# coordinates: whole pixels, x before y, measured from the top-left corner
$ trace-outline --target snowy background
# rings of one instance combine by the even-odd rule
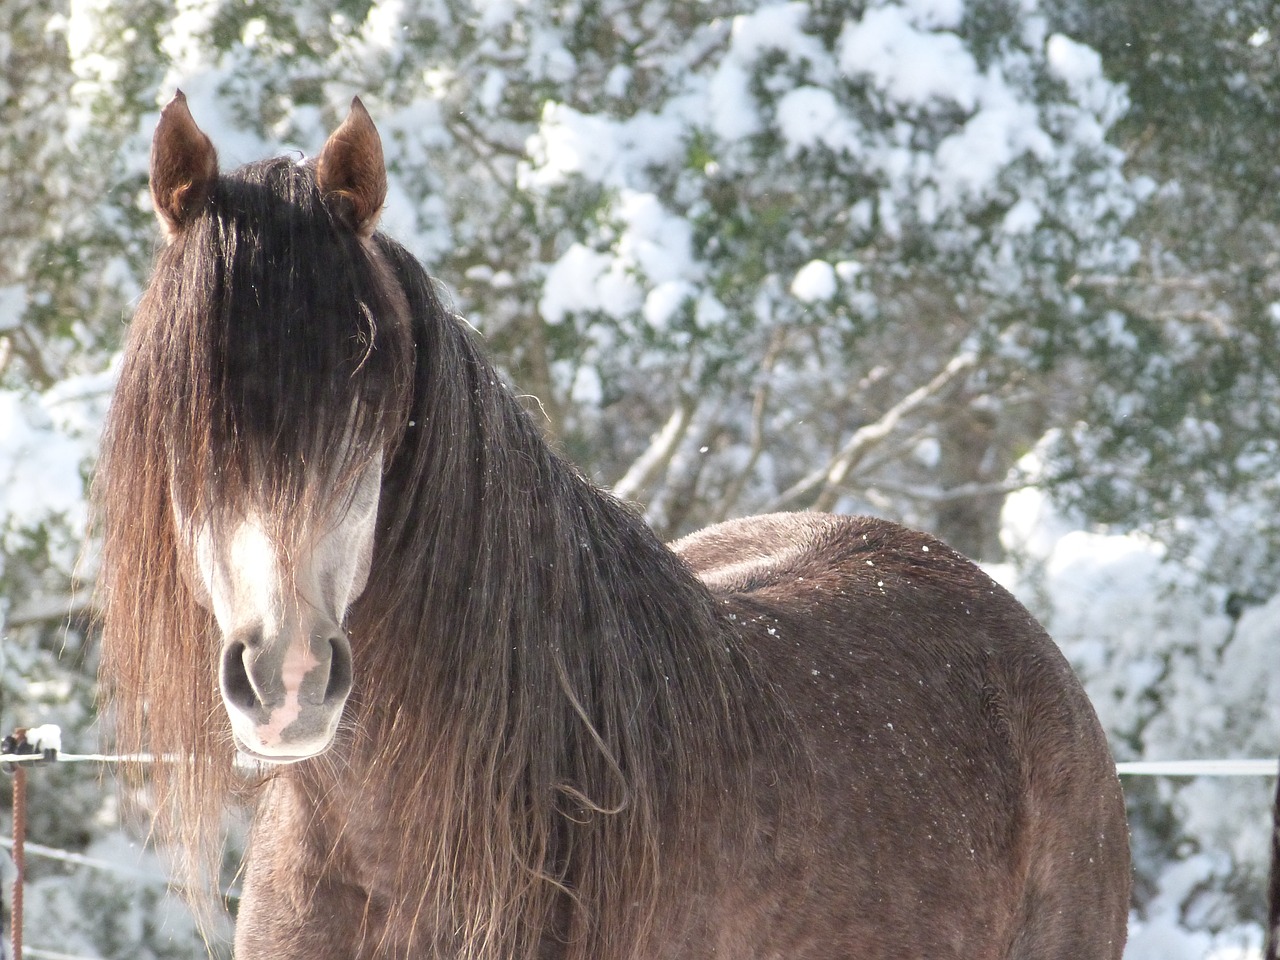
[[[728,516],[778,509],[828,509],[884,515],[934,531],[985,565],[1043,620],[1083,678],[1119,760],[1270,757],[1280,750],[1280,454],[1280,271],[1275,157],[1280,155],[1280,82],[1273,11],[1266,3],[989,0],[870,0],[866,2],[294,0],[8,0],[0,15],[0,727],[58,722],[70,751],[96,750],[103,736],[94,705],[91,585],[96,561],[85,494],[120,341],[157,241],[145,184],[148,143],[160,106],[181,86],[226,166],[287,150],[314,152],[358,93],[382,130],[393,184],[382,226],[427,262],[560,445],[602,485],[637,503],[666,538]],[[1129,960],[1259,956],[1272,779],[1127,778],[1136,877]],[[179,958],[205,954],[140,824],[122,816],[109,775],[67,763],[31,773],[30,880],[28,945],[85,958]]]

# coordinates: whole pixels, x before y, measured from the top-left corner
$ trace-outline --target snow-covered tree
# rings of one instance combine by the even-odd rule
[[[1216,749],[1266,753],[1271,680],[1260,664],[1274,633],[1280,306],[1276,264],[1277,42],[1268,3],[990,0],[289,0],[7,0],[0,8],[0,602],[4,636],[0,721],[61,721],[77,744],[95,741],[89,600],[72,575],[94,573],[83,495],[115,350],[156,240],[145,183],[147,148],[159,106],[181,86],[227,167],[286,149],[314,151],[358,93],[379,122],[391,171],[385,227],[427,263],[490,346],[551,437],[601,483],[639,504],[668,536],[732,514],[809,507],[876,512],[934,530],[974,557],[1012,560],[1010,578],[1064,642],[1125,758]],[[1134,785],[1141,906],[1174,904],[1200,926],[1230,926],[1229,899],[1258,878],[1261,855],[1208,821],[1228,795],[1213,784]],[[123,958],[178,950],[138,912],[122,915],[105,882],[66,878],[52,865],[34,877],[50,910],[79,910],[77,949]],[[111,793],[59,769],[57,800],[41,810],[40,840],[76,850],[118,850]],[[1052,489],[1074,518],[1069,536],[1041,513],[1029,528],[1011,489]],[[1186,850],[1211,858],[1165,872]]]
[[[1128,271],[1081,274],[1072,285],[1107,321],[1112,334],[1090,350],[1088,429],[1063,431],[1056,471],[1093,517],[1113,523],[1247,512],[1252,517],[1216,560],[1215,572],[1238,596],[1258,601],[1273,592],[1280,573],[1279,487],[1280,389],[1280,191],[1276,190],[1280,149],[1280,71],[1277,67],[1276,7],[1270,0],[1235,2],[1076,0],[1055,9],[1055,23],[1100,51],[1108,76],[1126,83],[1131,106],[1114,128],[1113,141],[1126,152],[1126,169],[1151,181],[1153,191],[1130,224],[1141,250]],[[1265,563],[1256,548],[1265,542]]]

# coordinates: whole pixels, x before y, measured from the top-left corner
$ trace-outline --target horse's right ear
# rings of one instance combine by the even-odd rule
[[[150,161],[150,189],[156,211],[166,237],[172,240],[208,196],[217,175],[217,158],[212,142],[196,125],[187,105],[185,95],[179,90],[163,110],[153,138]]]

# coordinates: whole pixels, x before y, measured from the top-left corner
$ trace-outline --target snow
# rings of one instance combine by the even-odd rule
[[[865,76],[894,101],[905,105],[924,106],[932,100],[951,101],[967,111],[975,108],[984,82],[973,57],[956,34],[919,28],[910,11],[895,4],[868,9],[861,21],[850,21],[845,27],[838,44],[840,70],[851,76]]]
[[[44,724],[26,729],[25,734],[26,743],[37,752],[42,752],[50,750],[57,752],[62,752],[62,733],[59,726],[52,724]]]
[[[831,92],[821,88],[802,86],[790,91],[779,99],[777,110],[778,127],[791,153],[822,144],[835,151],[854,151],[858,142],[856,130],[848,123]]]
[[[959,27],[964,13],[964,0],[904,0],[902,6],[911,13],[913,21],[922,26],[944,29],[955,29]]]
[[[1037,277],[1018,252],[1029,236],[1061,229],[1082,242],[1081,262],[1118,272],[1137,255],[1133,241],[1095,234],[1094,225],[1126,217],[1155,184],[1127,180],[1107,132],[1126,106],[1123,89],[1105,79],[1099,54],[1064,34],[1050,34],[1034,0],[1016,3],[1021,32],[980,66],[962,29],[965,0],[869,0],[862,20],[847,20],[830,49],[805,27],[812,11],[807,3],[769,3],[695,30],[687,46],[638,45],[634,64],[606,64],[593,82],[617,101],[655,87],[671,93],[612,112],[592,112],[594,91],[573,91],[580,69],[555,18],[528,0],[479,0],[465,25],[484,36],[473,69],[446,59],[416,68],[406,26],[424,21],[431,3],[375,0],[357,24],[336,13],[320,35],[337,50],[288,68],[290,30],[263,19],[244,20],[239,44],[220,52],[208,34],[228,10],[225,0],[178,0],[162,28],[155,107],[120,156],[132,175],[143,170],[157,111],[180,86],[227,167],[296,146],[314,153],[336,109],[358,91],[377,116],[392,174],[383,227],[433,265],[465,246],[470,278],[538,310],[550,325],[593,314],[588,351],[552,367],[571,401],[593,412],[616,386],[597,357],[641,328],[670,334],[685,317],[732,342],[738,331],[841,308],[873,312],[895,240],[922,224],[939,245],[973,249],[972,211],[1004,210],[977,265],[989,290],[1025,290]],[[1234,620],[1224,612],[1224,587],[1208,583],[1209,550],[1179,555],[1150,533],[1101,529],[1059,512],[1042,492],[1030,488],[1007,498],[1001,535],[1012,562],[992,571],[1042,618],[1081,676],[1122,759],[1273,755],[1280,722],[1280,681],[1273,664],[1280,633],[1280,596],[1262,597]],[[1127,960],[1257,957],[1259,930],[1218,921],[1216,934],[1189,909],[1231,881],[1255,883],[1265,847],[1267,782],[1162,781],[1160,786],[1187,856],[1160,864],[1155,896],[1135,917]],[[55,567],[73,568],[85,519],[84,486],[112,373],[67,380],[44,392],[0,389],[0,545],[13,551],[49,524]],[[797,201],[841,218],[837,240],[790,234],[755,291],[717,283],[715,258],[694,239],[705,188],[742,189],[743,209],[753,211],[759,179],[825,165],[868,179],[866,191],[833,204],[815,193]],[[460,151],[450,125],[462,103],[483,114],[467,118],[498,145],[493,163],[535,213],[558,212],[556,191],[583,183],[601,188],[602,202],[586,222],[557,225],[547,252],[522,253],[522,266],[484,257],[494,218],[469,225],[467,203],[495,204],[488,196],[457,196],[479,154]],[[108,50],[114,0],[74,0],[49,29],[65,31],[77,83],[69,110],[89,127],[88,99],[129,74]],[[25,675],[31,655],[5,637],[6,675],[21,678],[24,693],[55,700],[59,679]],[[62,915],[75,913],[88,880],[50,877],[31,895]],[[506,102],[527,94],[526,75],[551,92],[536,122],[507,122]],[[0,332],[21,324],[29,290],[20,282],[0,287]],[[1131,350],[1136,336],[1117,312],[1098,327],[1105,346]],[[766,486],[783,473],[788,451],[764,450],[753,481]],[[927,468],[943,456],[936,440],[924,436],[908,444],[915,462]],[[1249,530],[1263,507],[1212,517],[1205,525]],[[63,945],[96,956],[99,942],[79,927]],[[754,152],[764,133],[776,137],[775,157]],[[305,107],[289,100],[294,88],[318,91]],[[144,913],[127,906],[121,923],[138,928]],[[640,367],[661,365],[662,355],[634,353]],[[1259,48],[1275,39],[1259,27],[1248,41]],[[442,155],[462,170],[430,169]],[[686,162],[695,141],[704,150],[695,166]],[[886,249],[861,245],[873,229]],[[305,7],[281,15],[306,20]]]
[[[823,260],[812,260],[798,271],[791,284],[791,292],[801,301],[807,303],[829,300],[835,296],[837,289],[836,272],[832,265]]]
[[[1040,281],[1027,275],[1025,245],[1013,241],[1046,228],[1089,237],[1098,224],[1133,210],[1117,151],[1104,145],[1105,132],[1125,100],[1105,78],[1092,51],[1058,34],[1030,50],[1011,49],[981,68],[958,30],[965,9],[959,0],[872,3],[862,19],[845,22],[832,50],[805,29],[809,9],[801,3],[769,4],[731,19],[726,50],[703,69],[678,76],[664,105],[619,116],[547,101],[519,172],[518,187],[540,197],[576,179],[606,190],[599,228],[562,245],[542,274],[541,311],[552,324],[577,311],[602,311],[621,322],[629,311],[654,328],[664,328],[685,298],[707,275],[687,241],[694,212],[661,176],[684,163],[689,140],[702,137],[709,149],[705,173],[725,180],[762,175],[751,142],[772,125],[788,158],[825,150],[879,186],[873,197],[862,196],[848,212],[850,222],[897,242],[911,223],[932,227],[938,246],[971,249],[977,232],[965,220],[985,214],[992,199],[1008,207],[989,250],[976,258],[990,291],[1013,298]],[[800,303],[825,303],[837,296],[823,267],[804,268],[808,260],[840,261],[816,249],[792,267],[792,294]],[[1044,106],[1035,100],[1034,58],[1084,101]],[[894,125],[868,123],[866,109],[851,103],[844,78],[863,78],[872,89],[868,102],[898,114]],[[1080,249],[1082,262],[1129,262],[1135,247],[1107,239]],[[1095,172],[1089,185],[1064,188],[1053,181],[1077,157]],[[872,313],[877,304],[852,284],[844,293],[855,312]],[[939,117],[933,144],[921,143],[913,118]],[[651,229],[651,210],[661,212],[662,229]],[[780,52],[787,65],[765,67]]]
[[[1041,207],[1035,202],[1025,197],[1020,199],[1006,212],[1002,226],[1003,232],[1008,235],[1016,235],[1030,233],[1040,223],[1042,216]]]
[[[539,301],[539,311],[544,320],[551,324],[560,324],[569,312],[620,311],[626,314],[640,304],[640,294],[635,281],[621,270],[613,257],[590,249],[576,242],[547,271],[543,294]]]
[[[1184,904],[1193,897],[1197,888],[1209,882],[1226,868],[1222,859],[1206,853],[1193,855],[1169,868],[1161,875],[1158,893],[1150,906],[1148,918],[1132,920],[1123,960],[1261,960],[1262,930],[1258,925],[1241,925],[1215,935],[1205,931],[1188,929],[1180,918]]]
[[[473,0],[473,7],[479,11],[479,25],[487,31],[495,31],[506,25],[514,18],[519,7],[525,5],[519,0]]]
[[[1144,534],[1081,529],[1079,520],[1060,515],[1042,491],[1030,487],[1008,497],[1003,515],[1002,539],[1019,564],[990,570],[1037,613],[1079,674],[1120,759],[1200,759],[1273,756],[1277,750],[1274,732],[1280,725],[1280,680],[1272,667],[1280,633],[1280,594],[1247,610],[1234,622],[1224,611],[1222,591],[1205,583],[1196,553],[1174,558],[1163,544]],[[1159,893],[1134,920],[1126,960],[1215,957],[1242,960],[1260,956],[1261,930],[1256,924],[1229,925],[1215,935],[1188,922],[1189,905],[1215,903],[1216,890],[1246,868],[1260,886],[1266,876],[1271,786],[1270,778],[1161,780],[1161,790],[1171,798],[1180,832],[1206,852],[1170,863],[1159,876]],[[1023,468],[1034,477],[1037,467],[1033,458]]]
[[[538,132],[529,138],[526,149],[535,162],[523,168],[520,180],[521,187],[536,189],[558,185],[574,174],[585,174],[605,185],[623,188],[642,178],[643,170],[678,156],[682,148],[679,116],[640,112],[624,120],[585,114],[565,104],[549,102],[544,107]]]
[[[1001,84],[984,85],[978,111],[964,124],[961,131],[946,138],[937,150],[937,179],[940,191],[948,201],[955,202],[966,197],[980,197],[990,192],[1002,170],[1025,154],[1047,161],[1055,149],[1052,140],[1039,125],[1037,112],[1033,105],[1014,97]]]
[[[687,219],[673,214],[651,193],[623,189],[616,207],[617,226],[610,253],[594,250],[580,243],[572,244],[547,271],[538,310],[548,323],[559,324],[571,312],[603,312],[620,320],[637,309],[652,327],[663,328],[684,302],[694,299],[697,289],[692,282],[700,279],[701,271],[692,250],[692,228]]]
[[[1083,89],[1096,82],[1103,74],[1101,57],[1096,51],[1061,34],[1054,34],[1047,39],[1046,50],[1047,62],[1052,72],[1074,89]]]
[[[637,271],[650,282],[659,284],[680,279],[700,280],[701,271],[693,254],[692,226],[686,218],[669,211],[653,193],[627,189],[621,191],[615,211],[624,224],[615,249],[626,268]]]
[[[793,2],[763,6],[752,13],[741,14],[733,18],[730,58],[742,63],[750,62],[771,51],[783,50],[816,63],[823,58],[822,46],[817,38],[803,31],[804,23],[809,14],[808,3]]]
[[[14,534],[52,517],[60,518],[78,536],[88,520],[85,504],[84,469],[96,450],[96,435],[86,432],[91,414],[86,412],[83,400],[75,394],[84,382],[64,384],[38,396],[14,391],[0,391],[0,531],[8,545],[15,543]],[[68,543],[60,557],[63,568],[71,570],[77,551]]]
[[[816,38],[804,32],[803,25],[809,11],[804,3],[765,5],[754,12],[735,16],[732,22],[729,49],[714,72],[701,99],[705,98],[705,106],[699,108],[709,119],[709,127],[720,139],[731,142],[747,138],[760,131],[762,126],[759,110],[749,89],[752,68],[761,56],[776,50],[786,51],[794,58],[807,60],[812,68],[823,74],[821,67],[829,58]],[[781,120],[787,114],[780,106],[778,113]]]
[[[576,370],[574,379],[570,392],[570,396],[574,402],[589,407],[598,407],[601,403],[604,395],[603,388],[596,370],[589,366],[581,366]]]
[[[1118,118],[1123,109],[1123,99],[1105,77],[1100,55],[1091,48],[1061,34],[1052,34],[1046,42],[1046,59],[1050,71],[1067,85],[1071,92],[1073,101],[1084,108],[1110,120]]]
[[[762,128],[762,121],[751,100],[749,89],[750,72],[741,64],[727,57],[713,75],[708,86],[708,106],[709,128],[719,139],[731,142],[747,138],[756,133]]]
[[[27,298],[25,286],[20,284],[0,286],[0,332],[16,329],[21,325],[22,317]]]
[[[404,0],[382,0],[370,6],[361,30],[362,39],[371,52],[377,50],[385,53],[396,50],[401,42],[401,36],[407,28],[405,22],[406,16],[411,15],[405,8]]]
[[[698,289],[692,284],[683,280],[668,280],[657,285],[646,296],[642,310],[642,314],[647,323],[654,328],[665,328],[683,305],[696,297]]]
[[[702,292],[698,298],[695,309],[695,322],[700,329],[705,329],[722,324],[726,320],[727,312],[724,306],[715,296],[708,292]]]

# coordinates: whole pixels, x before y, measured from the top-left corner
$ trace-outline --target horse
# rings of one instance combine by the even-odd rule
[[[1100,724],[1067,661],[1031,614],[976,566],[934,538],[879,519],[802,512],[730,520],[665,546],[634,510],[592,484],[554,449],[413,255],[377,229],[388,177],[377,128],[358,99],[314,160],[278,156],[224,173],[180,91],[161,113],[152,144],[149,187],[164,238],[130,328],[103,438],[95,495],[101,529],[102,685],[121,747],[185,758],[155,767],[145,781],[158,832],[199,876],[218,864],[226,808],[242,800],[253,809],[234,948],[249,958],[517,960],[1119,959],[1125,938],[1130,866],[1123,797]],[[248,783],[236,771],[237,754],[259,762]]]

